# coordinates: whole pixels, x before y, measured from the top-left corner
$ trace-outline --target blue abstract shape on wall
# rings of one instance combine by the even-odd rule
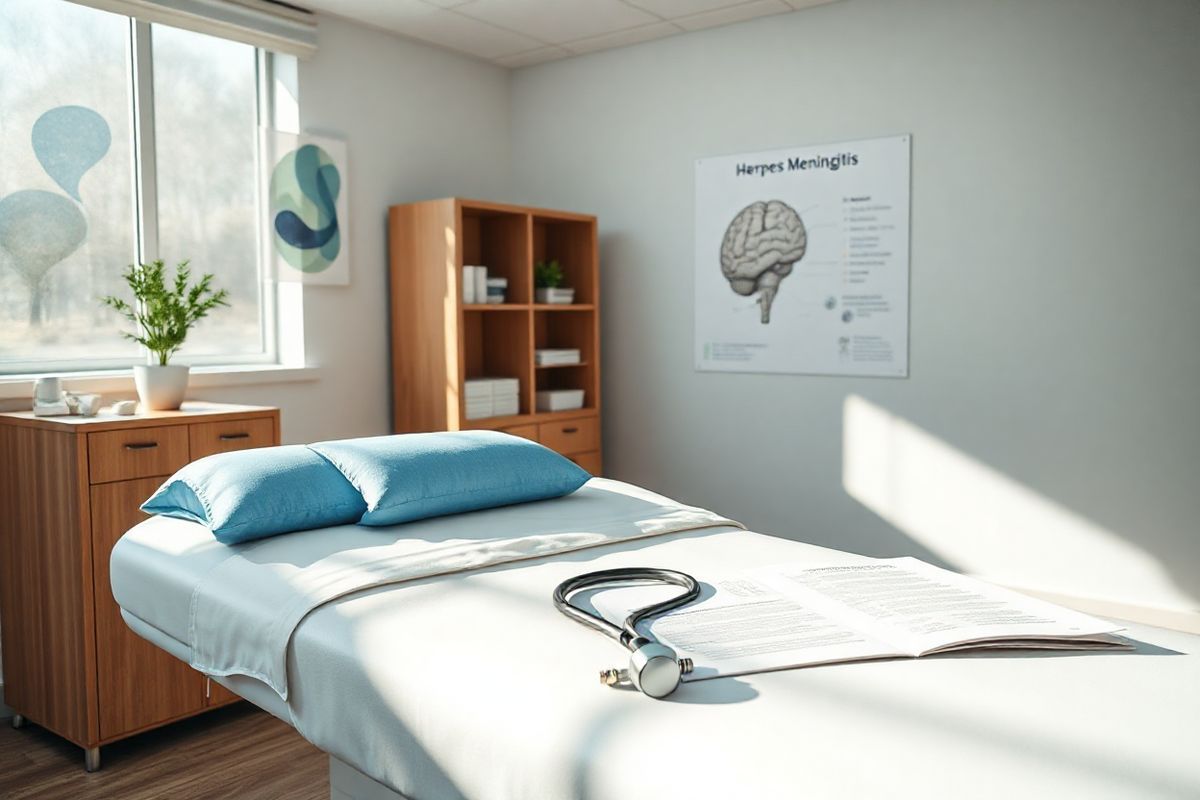
[[[269,194],[276,249],[288,263],[302,272],[315,273],[328,269],[340,252],[341,241],[339,221],[337,215],[337,199],[341,189],[341,176],[335,163],[326,151],[314,144],[305,144],[284,156],[272,171]]]
[[[111,131],[103,117],[94,110],[81,106],[60,106],[43,113],[34,124],[32,130],[32,142],[35,155],[48,175],[70,196],[80,201],[79,184],[84,174],[103,158],[111,144]]]
[[[47,271],[75,251],[86,238],[88,230],[87,221],[78,205],[62,195],[42,190],[20,190],[0,199],[0,244],[13,258],[11,263],[30,289],[30,320],[34,325],[42,321],[43,279]]]

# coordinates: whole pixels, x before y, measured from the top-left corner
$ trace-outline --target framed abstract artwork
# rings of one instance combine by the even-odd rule
[[[263,152],[266,166],[265,208],[267,213],[265,243],[279,281],[324,285],[349,285],[349,255],[346,142],[331,138],[266,131]]]

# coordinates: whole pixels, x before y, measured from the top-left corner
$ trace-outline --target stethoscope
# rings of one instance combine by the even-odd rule
[[[681,676],[692,672],[693,664],[690,658],[679,659],[672,649],[636,631],[637,624],[646,619],[683,606],[695,600],[700,595],[700,584],[691,576],[678,571],[656,568],[617,568],[586,573],[569,579],[556,586],[553,596],[555,607],[570,618],[615,639],[631,651],[629,669],[606,669],[600,675],[603,685],[614,686],[629,683],[648,696],[662,698],[672,693],[679,685]],[[621,627],[569,603],[569,596],[584,589],[647,581],[680,586],[686,590],[678,596],[632,611]]]

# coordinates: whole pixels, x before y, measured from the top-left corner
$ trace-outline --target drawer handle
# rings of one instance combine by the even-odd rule
[[[228,441],[246,439],[250,437],[250,434],[246,432],[239,432],[237,433],[220,434],[218,438],[222,441]]]
[[[564,427],[561,431],[565,434],[571,434],[578,433],[579,429],[578,427],[573,426],[571,427]]]
[[[155,442],[136,442],[134,443],[128,443],[124,445],[125,449],[130,450],[141,450],[157,448],[159,443]]]

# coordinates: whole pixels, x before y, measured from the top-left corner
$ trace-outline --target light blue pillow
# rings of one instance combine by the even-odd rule
[[[366,503],[366,511],[358,522],[364,526],[385,526],[426,518],[558,497],[575,491],[590,478],[590,474],[566,458],[532,441],[494,431],[470,431],[395,435],[319,443],[308,446],[326,458],[354,485]]]
[[[202,458],[185,466],[163,484],[140,508],[145,512],[196,521],[209,528],[217,540],[225,544],[235,544],[287,532],[356,522],[366,509],[366,504],[352,485],[323,458],[305,446],[294,445],[228,452]]]

